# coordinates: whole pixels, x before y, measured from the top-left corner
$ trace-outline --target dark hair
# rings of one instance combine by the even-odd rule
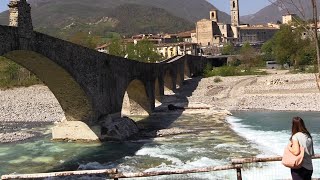
[[[292,134],[290,140],[292,139],[292,136],[299,132],[300,132],[307,134],[312,140],[312,136],[311,135],[305,126],[303,119],[299,117],[293,117],[292,120]]]

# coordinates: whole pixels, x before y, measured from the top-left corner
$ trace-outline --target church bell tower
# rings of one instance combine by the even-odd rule
[[[231,25],[234,26],[239,26],[240,24],[239,8],[239,0],[230,0],[231,10]]]
[[[218,15],[218,11],[214,9],[210,11],[210,20],[211,20],[215,22],[219,22]]]

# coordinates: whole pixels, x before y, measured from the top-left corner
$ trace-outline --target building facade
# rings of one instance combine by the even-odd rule
[[[298,15],[294,14],[285,14],[287,15],[283,15],[282,18],[282,23],[285,24],[289,24],[293,21],[298,19],[299,18]]]
[[[239,43],[243,43],[247,42],[255,44],[258,43],[263,43],[271,39],[278,30],[277,28],[269,27],[240,27],[239,30],[240,35],[238,36],[240,37],[238,41]]]
[[[156,45],[156,49],[159,54],[166,58],[169,58],[180,55],[197,55],[198,45],[197,43],[182,42],[180,43],[176,43],[160,44]]]
[[[270,39],[275,33],[279,28],[279,26],[273,26],[275,25],[269,26],[265,25],[257,27],[258,26],[242,25],[240,24],[239,5],[239,0],[230,0],[231,20],[231,24],[227,24],[219,22],[219,11],[215,10],[210,11],[209,19],[202,19],[196,23],[196,33],[195,35],[197,40],[196,42],[202,47],[207,48],[213,46],[220,47],[227,43],[242,44],[248,42],[253,44],[258,43],[262,43]]]

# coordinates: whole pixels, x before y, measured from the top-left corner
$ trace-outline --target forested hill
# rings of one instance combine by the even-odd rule
[[[194,29],[194,23],[198,20],[209,17],[209,10],[216,8],[205,0],[117,0],[28,0],[32,7],[32,12],[33,22],[36,30],[56,36],[60,37],[64,37],[68,36],[74,32],[82,31],[96,33],[99,35],[104,35],[111,32],[118,32],[124,35],[128,35],[142,33],[154,33],[167,32],[171,33]],[[0,24],[8,24],[8,11],[0,13]],[[227,22],[230,17],[225,13],[220,13],[220,20]]]

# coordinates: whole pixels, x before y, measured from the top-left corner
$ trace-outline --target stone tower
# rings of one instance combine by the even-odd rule
[[[9,26],[11,26],[18,27],[19,35],[20,39],[19,37],[20,48],[25,50],[31,48],[31,40],[33,36],[33,28],[31,16],[31,9],[30,4],[28,4],[26,0],[10,0],[9,5],[8,3],[10,15],[9,20]]]
[[[27,30],[33,31],[33,28],[31,16],[31,9],[30,4],[28,4],[26,0],[10,0],[9,5],[8,3],[10,15],[9,18],[9,26],[19,27],[24,29]]]
[[[9,26],[12,26],[17,27],[18,25],[18,0],[10,0],[9,5],[8,3],[10,15],[9,18]]]
[[[210,13],[210,20],[215,21],[213,22],[218,22],[219,21],[218,16],[218,11],[216,10],[211,10]]]
[[[230,0],[231,10],[231,25],[234,26],[239,26],[240,24],[239,8],[239,0]]]

